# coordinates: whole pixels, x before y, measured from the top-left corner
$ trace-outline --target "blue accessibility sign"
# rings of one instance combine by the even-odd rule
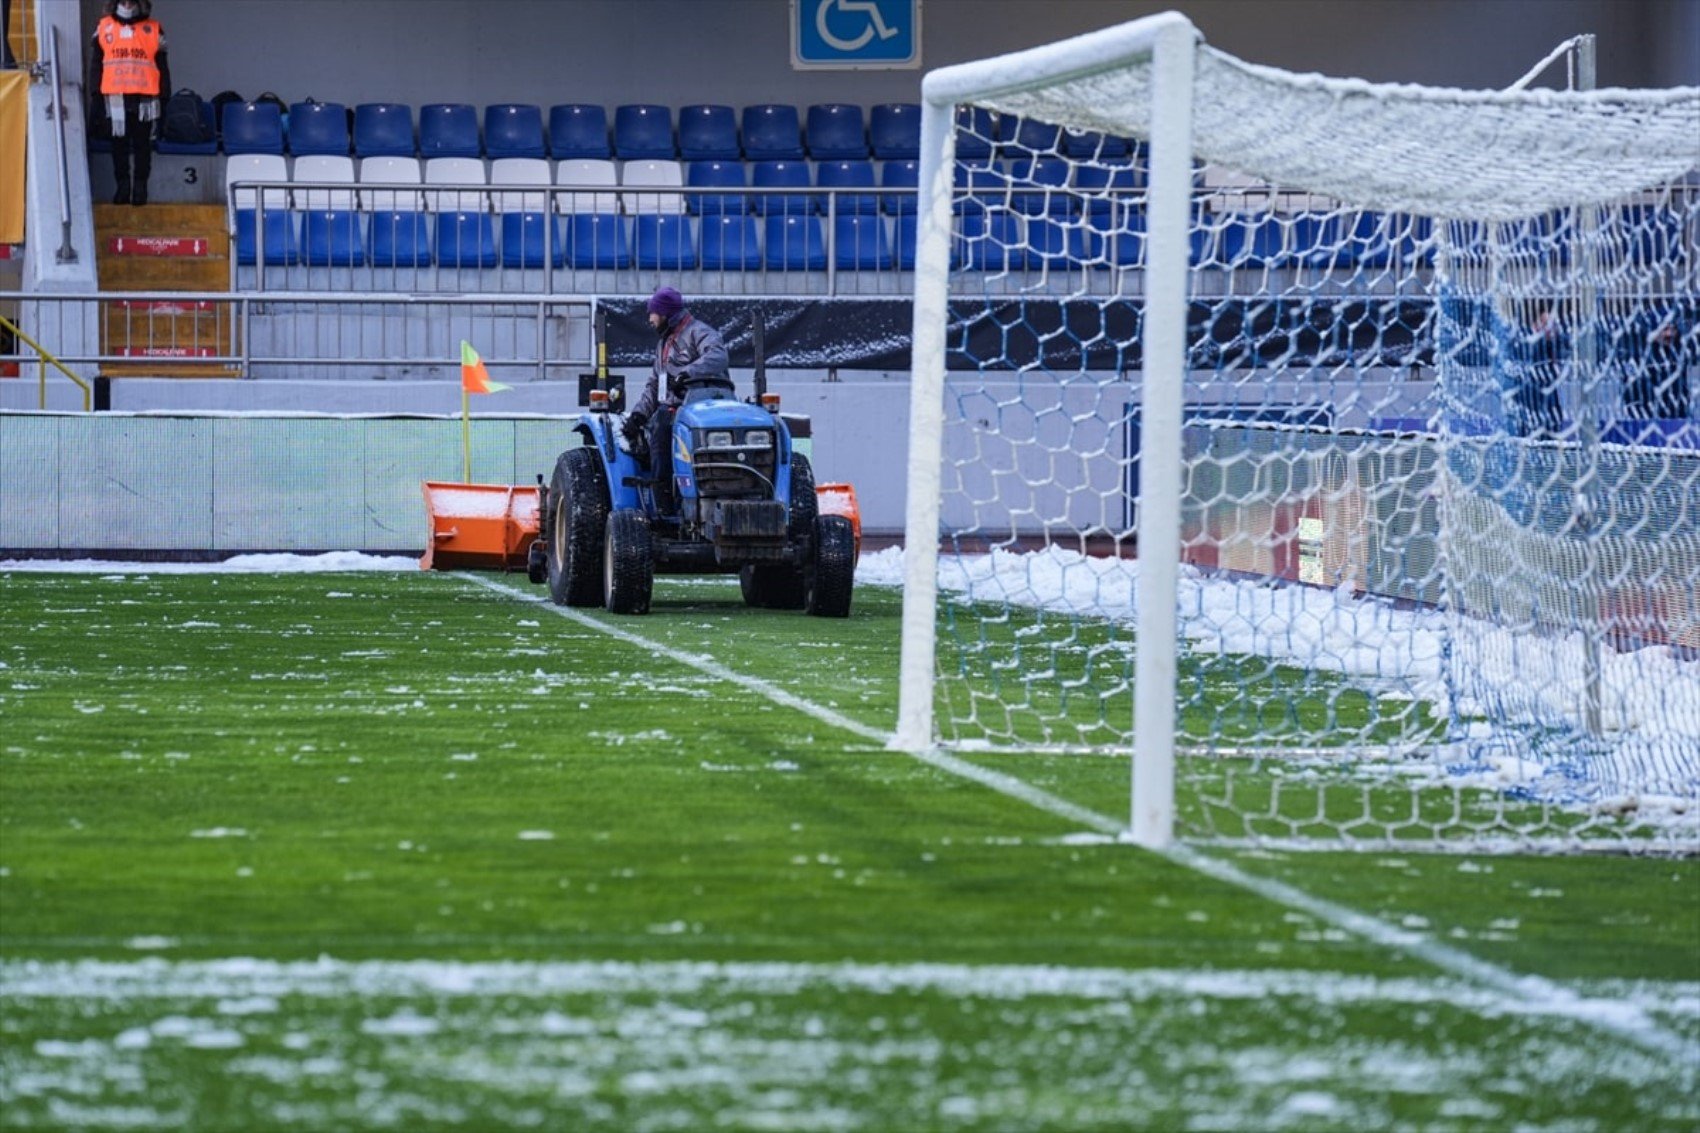
[[[894,69],[919,67],[921,58],[920,0],[791,0],[793,67],[800,69]]]

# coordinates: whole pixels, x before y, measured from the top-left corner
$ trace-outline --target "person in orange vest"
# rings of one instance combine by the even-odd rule
[[[155,132],[163,101],[172,91],[164,31],[152,17],[151,0],[107,0],[93,37],[85,89],[95,101],[90,121],[110,123],[112,156],[116,185],[113,203],[146,204]]]

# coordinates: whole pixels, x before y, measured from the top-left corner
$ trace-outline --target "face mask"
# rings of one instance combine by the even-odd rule
[[[116,6],[115,13],[119,18],[126,19],[134,18],[139,13],[139,7],[133,3],[121,3]]]

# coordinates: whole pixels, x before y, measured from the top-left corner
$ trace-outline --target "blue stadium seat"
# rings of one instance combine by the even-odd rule
[[[814,215],[770,214],[764,220],[764,263],[767,268],[782,270],[824,270],[827,264],[824,231],[819,217]]]
[[[807,188],[812,186],[807,162],[799,160],[755,161],[752,165],[752,186],[756,188]],[[813,194],[774,194],[756,195],[754,199],[754,210],[760,215],[793,214],[813,213],[819,211],[819,199]]]
[[[257,153],[262,154],[282,154],[286,150],[281,109],[273,103],[231,102],[224,105],[221,127],[224,151],[228,155]]]
[[[700,222],[701,251],[699,260],[701,268],[716,270],[758,270],[762,265],[757,217],[742,213],[724,213],[703,217]]]
[[[875,212],[870,214],[842,213],[834,219],[834,261],[837,268],[848,270],[889,270],[893,264],[893,255],[884,217]]]
[[[745,157],[751,161],[802,160],[805,154],[801,139],[800,124],[795,105],[760,104],[746,107],[742,111],[741,128],[742,144]]]
[[[869,116],[869,138],[873,157],[882,160],[900,160],[917,159],[919,155],[920,127],[920,105],[915,103],[887,103],[872,106]]]
[[[981,213],[969,213],[961,216],[961,232],[966,248],[965,266],[971,270],[999,272],[1024,269],[1029,265],[1025,247],[1025,228],[1022,216],[1002,208],[994,208]]]
[[[505,267],[534,268],[560,265],[563,257],[563,241],[553,230],[549,208],[548,188],[551,184],[552,172],[549,162],[541,157],[507,157],[490,162],[490,184],[508,189],[514,186],[533,186],[525,191],[503,191],[494,195],[493,203],[500,216],[501,231],[500,248],[501,262]]]
[[[1056,152],[1061,132],[1058,126],[1036,119],[1012,116],[1000,118],[998,128],[999,146],[1011,157],[1030,157]]]
[[[405,155],[381,155],[361,159],[359,173],[362,206],[371,211],[368,223],[368,259],[373,266],[390,268],[427,266],[431,263],[429,216],[424,211],[423,196],[416,190],[378,188],[387,185],[416,186],[422,182],[418,159]]]
[[[985,160],[992,156],[997,130],[996,120],[991,111],[979,107],[959,106],[956,116],[955,156],[959,160]]]
[[[863,111],[859,105],[843,103],[809,105],[805,119],[805,135],[808,154],[813,160],[860,160],[868,158],[869,152]]]
[[[208,136],[208,140],[201,142],[172,141],[161,136],[156,142],[157,151],[164,154],[197,155],[216,154],[219,146],[217,128],[211,103],[205,99],[198,99],[198,107],[200,120]],[[111,145],[108,141],[104,148],[109,149]]]
[[[531,104],[491,104],[484,109],[484,142],[487,155],[492,159],[519,157],[540,159],[547,156],[541,110],[539,106]]]
[[[614,126],[614,151],[616,157],[623,160],[640,159],[673,159],[677,156],[670,108],[663,105],[651,104],[627,104],[616,107]]]
[[[1190,230],[1190,262],[1195,266],[1203,265],[1217,268],[1245,266],[1248,251],[1248,231],[1244,216],[1235,213],[1195,212]]]
[[[302,212],[301,259],[309,266],[353,267],[364,265],[365,247],[355,200],[353,161],[345,154],[310,154],[297,156],[293,165],[294,205]],[[306,183],[344,185],[348,188],[301,188]]]
[[[685,161],[735,160],[741,156],[736,114],[732,106],[699,104],[682,107],[678,113],[679,157]]]
[[[745,163],[739,160],[688,162],[686,170],[686,185],[693,187],[716,187],[739,190],[725,193],[688,193],[686,199],[689,210],[696,215],[739,214],[748,211],[751,205],[743,191],[747,186]]]
[[[997,161],[983,161],[977,163],[957,162],[953,172],[953,185],[958,195],[953,204],[953,211],[959,215],[983,211],[990,207],[1005,205],[1009,196],[1010,182],[1003,164]]]
[[[1130,204],[1135,193],[1143,184],[1142,170],[1130,161],[1115,161],[1079,165],[1075,170],[1075,188],[1078,195],[1085,198],[1087,211],[1093,215],[1107,215],[1115,211],[1117,206]]]
[[[504,267],[525,268],[559,267],[564,261],[564,240],[557,228],[565,222],[544,211],[503,212],[500,216],[500,262]]]
[[[1078,228],[1078,222],[1064,219],[1054,215],[1040,214],[1026,216],[1024,227],[1025,266],[1034,269],[1044,268],[1055,269],[1079,264],[1070,254],[1069,235]]]
[[[1062,133],[1063,151],[1069,157],[1083,159],[1101,159],[1126,158],[1133,152],[1131,142],[1126,138],[1094,132],[1077,132],[1069,130]]]
[[[412,157],[416,155],[417,149],[411,108],[405,104],[393,103],[364,103],[356,106],[354,125],[354,152],[362,158],[391,156]]]
[[[297,102],[290,106],[288,118],[288,146],[293,155],[347,155],[350,151],[350,139],[347,107],[341,103]]]
[[[494,218],[490,213],[468,210],[450,210],[435,215],[435,241],[438,263],[444,267],[467,268],[487,268],[495,266],[498,258]]]
[[[918,160],[912,159],[886,160],[881,171],[881,187],[887,189],[908,189],[906,193],[885,193],[881,195],[884,210],[889,214],[900,215],[914,215],[918,208]]]
[[[471,104],[429,104],[421,107],[419,126],[419,153],[424,158],[459,157],[476,158],[481,156],[477,111]]]
[[[606,111],[602,106],[591,104],[560,104],[551,106],[549,120],[550,150],[555,159],[585,158],[598,159],[609,159],[612,155]]]
[[[290,195],[286,188],[241,187],[249,185],[286,183],[289,179],[288,162],[284,155],[269,153],[226,155],[224,162],[225,186],[234,188],[237,263],[243,265],[254,265],[260,255],[259,243],[264,243],[263,258],[267,265],[286,265],[298,262],[298,220],[290,208]],[[257,210],[262,194],[265,207],[264,224],[256,223]]]
[[[615,213],[576,213],[566,217],[565,254],[567,262],[574,268],[617,269],[630,267],[632,260],[631,240],[627,219]]]
[[[819,187],[838,189],[875,188],[875,176],[872,161],[864,160],[822,161],[816,165],[816,182]],[[835,208],[838,214],[877,214],[880,210],[880,199],[876,193],[851,193],[842,191],[834,195],[836,199],[829,198],[823,202],[823,208]]]
[[[1064,159],[1053,156],[1015,161],[1010,168],[1010,178],[1016,187],[1011,196],[1013,207],[1027,215],[1065,216],[1076,210],[1077,199],[1067,190],[1072,166]]]
[[[263,226],[264,250],[264,262],[268,265],[291,265],[298,262],[299,250],[296,215],[286,210],[273,209],[266,212]],[[236,215],[237,245],[237,261],[239,265],[254,265],[257,261],[257,250],[261,234],[256,223],[256,209],[238,209]]]
[[[639,269],[684,270],[695,268],[697,262],[696,248],[690,217],[668,213],[639,213],[635,219],[633,263]]]
[[[1117,214],[1087,212],[1083,224],[1069,228],[1068,256],[1073,261],[1095,267],[1118,268],[1140,266],[1143,258],[1145,218],[1143,210],[1127,209]]]

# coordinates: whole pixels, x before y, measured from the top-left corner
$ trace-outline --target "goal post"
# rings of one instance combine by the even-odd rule
[[[1131,756],[1131,840],[1353,845],[1700,848],[1700,226],[1700,89],[1476,92],[1295,75],[1213,50],[1182,15],[1168,13],[1025,52],[933,71],[923,80],[898,748]]]

